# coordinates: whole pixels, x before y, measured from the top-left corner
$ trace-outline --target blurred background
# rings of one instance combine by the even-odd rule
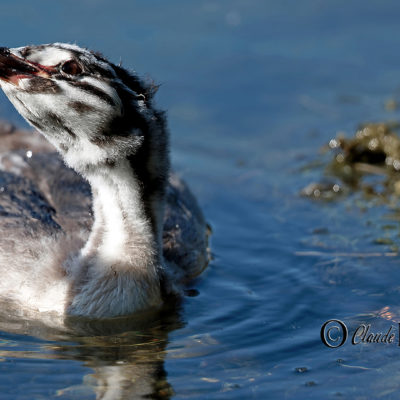
[[[320,341],[320,326],[329,318],[343,319],[352,331],[361,323],[371,323],[374,331],[385,331],[399,320],[400,262],[396,251],[400,241],[398,197],[369,196],[344,183],[339,176],[325,172],[333,154],[321,154],[321,148],[342,131],[350,138],[361,123],[384,122],[395,127],[399,120],[400,84],[400,2],[392,0],[304,0],[300,2],[263,0],[136,1],[116,0],[26,1],[0,0],[0,45],[11,47],[60,41],[75,43],[101,52],[108,58],[161,85],[156,97],[158,106],[167,111],[172,141],[171,153],[174,169],[189,183],[213,229],[211,244],[213,259],[207,271],[190,286],[199,295],[185,299],[175,318],[159,319],[149,328],[137,328],[134,324],[114,335],[56,335],[43,328],[31,328],[28,322],[11,324],[0,335],[0,390],[2,399],[93,399],[113,389],[112,399],[141,398],[135,382],[150,382],[153,398],[202,399],[246,399],[395,398],[398,388],[399,352],[398,346],[346,344],[339,349],[328,349]],[[0,117],[23,127],[27,127],[3,94],[0,95]],[[327,185],[327,197],[321,201],[311,185]],[[366,177],[379,194],[379,181]]]

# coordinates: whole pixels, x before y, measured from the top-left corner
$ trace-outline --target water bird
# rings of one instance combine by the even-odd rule
[[[29,150],[22,154],[12,146],[6,147],[17,135],[5,135],[0,141],[0,299],[17,310],[36,313],[48,312],[64,315],[104,318],[126,315],[160,305],[169,295],[178,296],[182,293],[182,284],[203,271],[208,261],[207,239],[208,227],[196,200],[184,182],[170,171],[169,138],[165,114],[154,107],[155,85],[146,82],[135,73],[112,63],[99,53],[72,44],[55,43],[43,45],[12,48],[0,47],[0,86],[22,117],[56,149],[56,154],[35,138],[29,143]]]

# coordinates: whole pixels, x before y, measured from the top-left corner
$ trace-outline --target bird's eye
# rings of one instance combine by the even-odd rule
[[[66,61],[61,67],[61,71],[69,75],[77,75],[81,73],[82,71],[82,69],[80,65],[74,60],[68,60],[70,61]]]

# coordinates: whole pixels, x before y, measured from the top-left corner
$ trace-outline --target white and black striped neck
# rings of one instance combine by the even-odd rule
[[[141,284],[153,293],[147,298],[157,297],[154,293],[159,290],[160,271],[162,267],[162,225],[167,178],[169,173],[168,137],[163,113],[153,108],[152,101],[153,89],[132,73],[107,61],[103,56],[77,46],[57,43],[43,46],[31,46],[13,49],[0,48],[0,86],[24,118],[44,135],[58,150],[67,164],[85,177],[92,186],[95,221],[88,241],[82,250],[77,273],[77,288],[93,278],[93,270],[99,271],[103,268],[109,272],[133,271],[144,276]],[[71,313],[93,314],[93,310],[84,310],[77,294],[71,306]],[[85,303],[91,297],[86,292]]]

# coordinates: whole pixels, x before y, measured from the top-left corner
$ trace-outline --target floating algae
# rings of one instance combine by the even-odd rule
[[[330,200],[335,199],[340,194],[346,193],[350,189],[362,191],[366,196],[378,196],[383,199],[393,195],[400,196],[400,137],[395,131],[399,128],[398,124],[379,123],[375,124],[369,123],[361,126],[352,138],[347,138],[342,134],[338,134],[336,138],[331,139],[323,152],[333,156],[326,164],[326,177],[323,183],[311,183],[300,193],[305,196],[317,199]]]
[[[353,137],[347,138],[343,134],[339,134],[326,145],[317,161],[301,169],[307,172],[319,169],[323,173],[317,181],[311,182],[301,191],[301,195],[317,201],[328,202],[342,202],[339,207],[329,208],[335,213],[340,213],[344,210],[351,210],[354,205],[362,212],[368,212],[369,217],[365,219],[365,226],[377,225],[378,230],[373,229],[370,244],[387,247],[389,252],[381,253],[368,253],[369,255],[390,256],[398,254],[398,224],[400,220],[400,136],[397,132],[400,128],[399,124],[380,123],[374,124],[370,123],[360,126]],[[346,248],[351,250],[343,253],[347,256],[363,254],[356,245],[359,238],[356,234],[356,239],[343,237]],[[330,237],[318,235],[317,246],[329,248]],[[386,210],[383,221],[379,216],[382,204]],[[373,214],[368,211],[372,208],[379,211]],[[335,243],[339,236],[335,236]],[[388,225],[388,220],[393,223]]]

